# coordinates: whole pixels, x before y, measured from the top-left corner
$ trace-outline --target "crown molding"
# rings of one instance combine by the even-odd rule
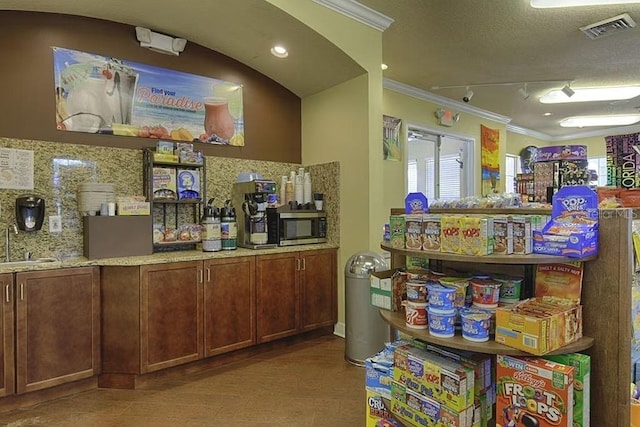
[[[383,87],[390,90],[434,103],[476,116],[497,122],[507,124],[511,121],[510,117],[502,115],[485,110],[463,103],[455,101],[451,99],[436,95],[430,92],[392,80],[385,78],[383,80]]]
[[[326,7],[382,32],[386,30],[394,21],[393,19],[354,0],[312,0],[315,2]]]
[[[547,134],[537,131],[515,125],[511,124],[507,124],[506,130],[509,132],[515,133],[534,138],[548,142],[551,142],[555,140],[555,138]]]

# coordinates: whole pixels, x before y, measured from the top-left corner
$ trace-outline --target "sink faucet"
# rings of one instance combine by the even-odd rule
[[[17,235],[18,231],[17,227],[15,223],[13,223],[8,226],[5,231],[5,261],[8,262],[10,261],[10,233],[13,232],[13,234]]]

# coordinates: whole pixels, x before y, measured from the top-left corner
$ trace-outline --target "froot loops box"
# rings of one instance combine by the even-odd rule
[[[524,426],[547,427],[573,427],[574,377],[574,367],[568,366],[538,358],[519,358],[497,354],[496,370],[497,386],[496,419],[496,425],[500,427]]]

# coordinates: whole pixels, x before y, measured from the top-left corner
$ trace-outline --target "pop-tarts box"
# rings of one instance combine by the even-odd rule
[[[534,231],[533,235],[534,241],[533,253],[581,258],[598,254],[598,198],[596,193],[587,186],[564,186],[553,196],[552,209],[552,219],[539,231]]]
[[[393,352],[386,349],[384,349],[376,355],[365,360],[365,388],[369,391],[375,392],[389,400],[391,397],[391,382],[393,378]]]
[[[405,199],[405,214],[425,214],[429,212],[428,205],[428,201],[426,197],[423,193],[419,192],[414,192],[408,194]]]

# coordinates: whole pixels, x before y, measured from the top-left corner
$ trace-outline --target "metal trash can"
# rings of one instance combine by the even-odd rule
[[[384,348],[384,343],[389,341],[389,326],[380,316],[379,309],[370,304],[370,276],[372,272],[387,270],[388,266],[381,255],[373,252],[360,252],[350,257],[345,267],[345,359],[352,364],[363,366],[365,359],[374,355]]]

